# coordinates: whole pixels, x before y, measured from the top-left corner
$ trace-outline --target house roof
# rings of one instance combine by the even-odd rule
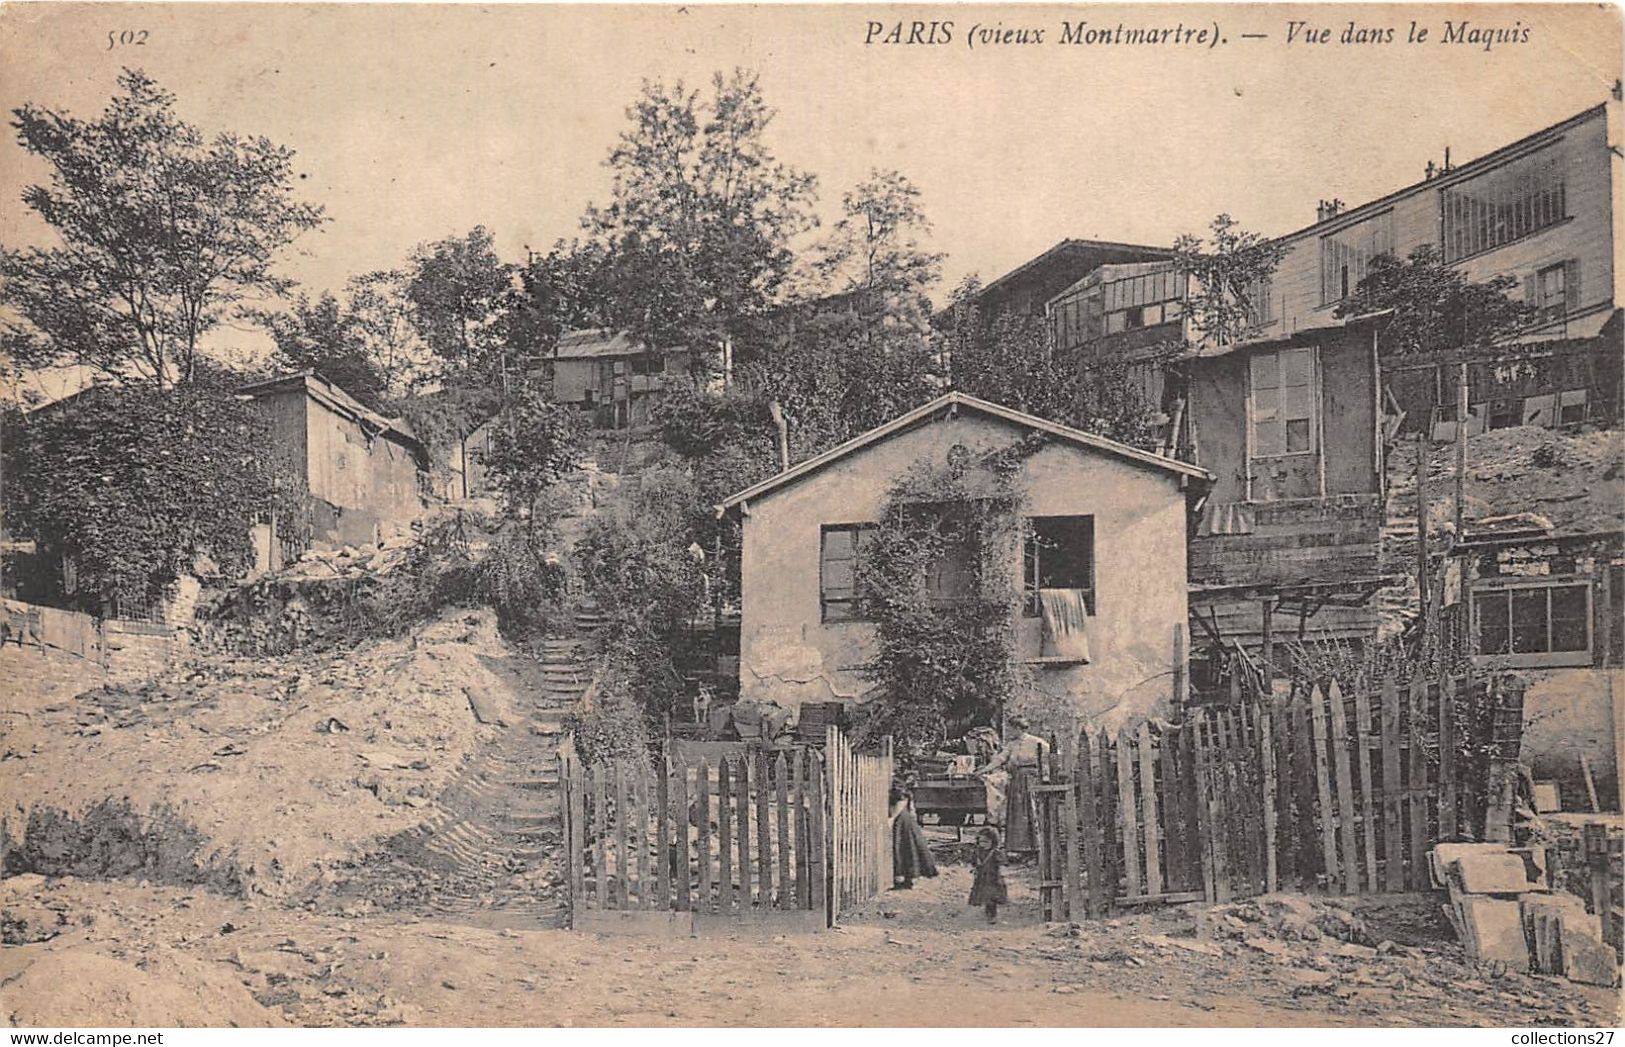
[[[606,328],[593,328],[569,331],[562,334],[554,351],[551,355],[553,359],[571,359],[604,358],[639,355],[654,351],[652,346],[624,331],[618,331]]]
[[[1239,353],[1285,348],[1316,341],[1326,335],[1343,332],[1350,328],[1368,326],[1393,313],[1392,308],[1349,317],[1340,322],[1296,329],[1291,332],[1272,335],[1220,346],[1200,345],[1173,359],[1180,362],[1223,357]]]
[[[409,443],[420,453],[424,452],[424,446],[404,421],[387,417],[365,406],[340,387],[313,370],[306,370],[240,387],[238,394],[254,398],[302,388],[306,395],[332,409],[380,432],[392,434]]]
[[[1601,103],[1577,114],[1444,172],[1394,191],[1328,218],[1277,238],[1278,242],[1287,242],[1313,234],[1318,235],[1332,232],[1341,227],[1354,224],[1387,208],[1400,199],[1418,192],[1436,190],[1476,176],[1489,168],[1540,146],[1576,126],[1605,113],[1607,103]]]
[[[1167,259],[1171,254],[1170,249],[1163,247],[1079,238],[1069,238],[1061,241],[1049,249],[985,285],[979,293],[979,297],[999,292],[1028,275],[1067,256],[1089,253],[1113,256],[1124,254],[1144,254],[1147,260]],[[1113,259],[1107,258],[1088,266],[1090,271]],[[1126,262],[1133,259],[1119,259]]]
[[[999,419],[1080,446],[1107,453],[1149,468],[1161,469],[1182,477],[1211,480],[1212,474],[1198,466],[1141,450],[1101,436],[1052,422],[954,390],[838,446],[813,457],[731,496],[717,505],[718,511],[725,511],[795,483],[853,453],[920,424],[927,423],[945,410],[960,409]]]

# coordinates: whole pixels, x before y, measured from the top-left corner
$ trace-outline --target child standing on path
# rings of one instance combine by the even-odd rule
[[[1001,871],[1000,838],[998,831],[990,826],[984,826],[977,835],[975,852],[972,857],[974,879],[968,903],[973,906],[982,905],[989,924],[997,922],[997,907],[1008,902],[1007,887]]]

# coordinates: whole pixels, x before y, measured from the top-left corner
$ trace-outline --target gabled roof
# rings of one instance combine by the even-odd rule
[[[425,447],[403,420],[386,417],[367,407],[333,382],[313,370],[306,370],[240,387],[238,391],[239,395],[255,398],[301,388],[306,395],[333,410],[381,433],[389,433],[408,443],[421,454]]]
[[[725,511],[794,483],[857,451],[918,425],[930,422],[943,412],[954,409],[968,411],[999,419],[1033,431],[1045,433],[1060,440],[1116,456],[1148,468],[1159,469],[1181,476],[1210,481],[1213,475],[1198,466],[1141,450],[1101,436],[1052,422],[957,391],[953,391],[838,446],[813,457],[731,496],[717,506],[719,511]]]

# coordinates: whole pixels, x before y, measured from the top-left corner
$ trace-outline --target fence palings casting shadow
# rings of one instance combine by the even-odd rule
[[[562,754],[567,880],[572,926],[595,927],[627,922],[631,913],[691,914],[695,917],[809,928],[827,926],[839,913],[889,885],[890,841],[887,796],[891,775],[890,749],[878,756],[859,755],[832,726],[823,751],[804,746],[783,750],[744,749],[710,759],[616,760],[585,764],[567,750]]]
[[[1058,740],[1054,779],[1040,786],[1040,894],[1047,919],[1105,915],[1114,907],[1161,901],[1226,900],[1287,887],[1341,892],[1423,890],[1430,884],[1426,853],[1441,840],[1508,840],[1522,719],[1523,685],[1513,676],[1466,676],[1341,686],[1336,680],[1294,685],[1290,693],[1189,709],[1180,724],[1140,724],[1116,737],[1086,730]]]

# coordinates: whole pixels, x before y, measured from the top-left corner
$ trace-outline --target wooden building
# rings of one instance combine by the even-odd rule
[[[1178,363],[1187,396],[1176,441],[1181,454],[1213,474],[1215,482],[1190,545],[1190,581],[1194,639],[1215,635],[1250,646],[1259,644],[1272,623],[1285,634],[1353,639],[1373,634],[1377,620],[1369,599],[1384,583],[1380,555],[1383,520],[1384,437],[1376,338],[1379,319],[1366,319],[1264,340],[1195,352]]]
[[[1161,261],[1172,256],[1167,248],[1088,239],[1069,238],[982,287],[977,299],[983,316],[990,318],[1002,312],[1042,315],[1051,299],[1101,267],[1107,265]]]
[[[605,329],[586,329],[563,333],[546,363],[556,402],[576,406],[590,417],[595,429],[628,429],[649,424],[651,407],[663,390],[670,376],[688,372],[693,356],[687,349],[655,347],[626,333]]]
[[[428,473],[428,457],[424,446],[400,420],[387,418],[368,408],[333,383],[310,370],[246,386],[239,392],[260,406],[272,424],[272,452],[287,459],[310,495],[309,543],[317,549],[376,544],[390,533],[406,530],[421,514]],[[273,536],[270,529],[256,538],[261,547],[262,567],[277,568],[286,557],[297,552],[303,528],[283,520]]]
[[[1617,186],[1609,126],[1617,118],[1618,103],[1601,104],[1464,164],[1429,167],[1423,180],[1353,208],[1323,204],[1313,224],[1278,239],[1287,252],[1273,280],[1270,314],[1262,334],[1273,337],[1328,324],[1336,307],[1354,291],[1379,253],[1405,258],[1418,246],[1432,244],[1471,281],[1502,275],[1515,277],[1526,299],[1540,310],[1541,321],[1530,337],[1575,338],[1596,336],[1616,308],[1613,231]]]

